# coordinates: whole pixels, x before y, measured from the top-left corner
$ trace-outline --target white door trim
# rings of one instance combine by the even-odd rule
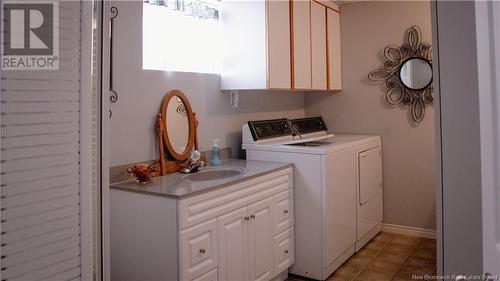
[[[439,54],[438,28],[437,23],[437,1],[431,1],[431,18],[433,53],[433,63],[435,66],[433,69],[433,86],[435,91],[434,95],[435,101],[435,120],[436,164],[436,220],[436,230],[435,234],[436,244],[436,260],[437,268],[436,270],[438,275],[442,275],[444,270],[443,249],[443,194],[442,157],[441,122],[441,108],[440,91]]]
[[[475,3],[478,64],[480,122],[481,148],[481,168],[482,216],[483,258],[483,270],[493,275],[500,275],[500,270],[497,266],[500,262],[500,252],[497,234],[500,229],[498,210],[499,204],[498,194],[500,190],[500,180],[498,172],[500,168],[500,121],[500,101],[498,94],[500,87],[500,80],[498,76],[500,72],[500,28],[500,3],[493,1],[479,1]]]
[[[93,268],[93,239],[92,194],[92,39],[92,1],[81,1],[81,65],[80,73],[81,77],[80,88],[80,201],[81,261],[81,280],[93,280]]]
[[[109,182],[109,173],[110,163],[109,146],[110,132],[109,111],[110,107],[109,98],[109,77],[110,67],[109,63],[110,51],[110,9],[112,5],[112,0],[102,0],[103,6],[102,17],[102,25],[101,29],[103,41],[102,44],[101,67],[101,88],[100,107],[101,129],[100,133],[101,147],[100,171],[101,173],[100,187],[101,193],[101,221],[102,269],[102,281],[107,281],[111,280],[110,266],[110,205]]]

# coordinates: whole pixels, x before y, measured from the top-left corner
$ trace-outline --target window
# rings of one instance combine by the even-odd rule
[[[144,2],[143,17],[143,69],[209,73],[218,73],[217,65],[219,46],[219,18],[218,0],[150,0]]]

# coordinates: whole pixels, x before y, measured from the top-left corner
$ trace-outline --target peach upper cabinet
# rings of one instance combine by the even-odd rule
[[[310,2],[311,26],[311,88],[319,90],[328,90],[328,75],[327,32],[327,25],[326,7],[316,2],[312,1]]]
[[[303,90],[307,90],[312,89],[312,75],[311,52],[312,48],[311,39],[311,1],[306,1],[295,0],[291,2],[292,18],[291,24],[292,58],[292,89]],[[326,78],[326,67],[323,72]]]
[[[290,24],[289,1],[260,0],[256,1],[239,1],[229,0],[222,2],[223,7],[221,15],[222,29],[222,54],[221,89],[226,90],[267,89],[290,89],[291,85],[290,38]]]
[[[328,66],[327,70],[328,76],[328,90],[342,90],[341,71],[341,44],[340,21],[340,14],[337,5],[337,9],[332,8],[331,6],[327,6],[326,11],[327,44],[327,58]]]
[[[339,5],[329,0],[291,0],[287,1],[267,0],[260,0],[232,1],[222,1],[223,6],[221,17],[222,27],[222,43],[221,90],[230,90],[267,89],[284,90],[315,91],[322,90],[341,90],[340,27]]]

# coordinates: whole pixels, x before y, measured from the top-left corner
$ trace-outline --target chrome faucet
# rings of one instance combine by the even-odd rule
[[[197,150],[194,150],[191,155],[188,161],[189,161],[188,167],[185,168],[180,171],[182,173],[187,174],[197,172],[201,166],[202,167],[205,166],[205,162],[204,161],[200,161],[201,157],[201,153]]]
[[[291,120],[287,118],[284,118],[288,124],[288,126],[290,129],[291,130],[293,139],[295,139],[295,136],[298,136],[301,140],[302,138],[302,136],[300,132],[297,127],[293,124]]]

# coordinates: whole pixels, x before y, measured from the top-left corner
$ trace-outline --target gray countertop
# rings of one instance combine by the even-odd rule
[[[286,168],[293,165],[289,163],[268,162],[260,161],[251,161],[235,159],[222,161],[222,166],[215,167],[220,169],[229,168],[243,170],[242,174],[232,177],[214,180],[200,181],[191,181],[185,178],[189,175],[179,173],[175,173],[164,176],[153,178],[153,182],[145,185],[139,185],[134,180],[130,180],[114,183],[110,185],[110,189],[119,189],[128,191],[148,194],[158,196],[177,198],[182,198],[224,187]]]

